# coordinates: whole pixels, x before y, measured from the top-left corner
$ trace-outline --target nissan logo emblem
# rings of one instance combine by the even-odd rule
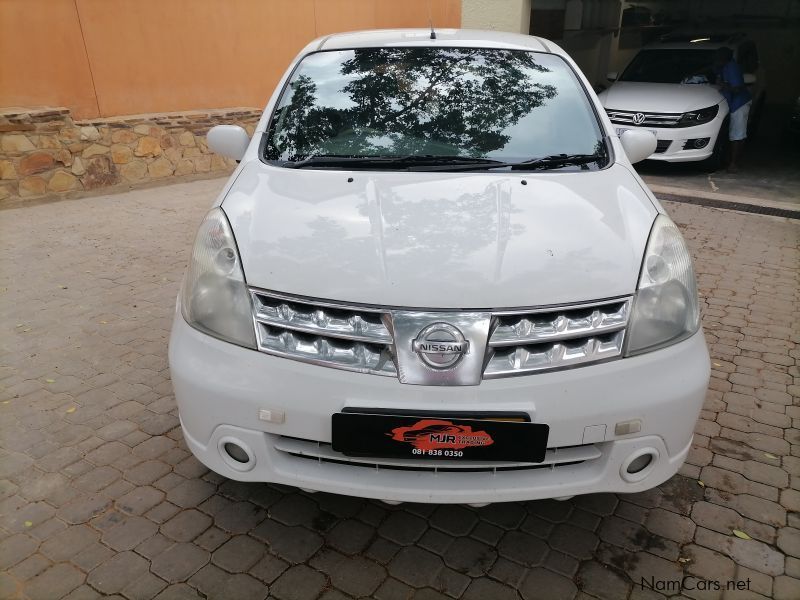
[[[632,119],[633,123],[638,125],[642,124],[645,120],[645,115],[642,113],[637,113],[633,115]]]
[[[459,329],[447,323],[438,322],[427,326],[421,330],[417,337],[412,341],[412,348],[426,365],[434,369],[446,369],[455,366],[463,356],[469,353],[469,343]]]

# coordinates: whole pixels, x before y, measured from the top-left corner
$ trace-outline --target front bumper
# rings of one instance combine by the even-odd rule
[[[691,127],[660,127],[646,126],[638,127],[627,124],[611,123],[617,132],[622,129],[641,129],[654,132],[660,147],[657,152],[649,156],[647,160],[653,160],[669,162],[682,162],[699,161],[709,158],[712,153],[727,113],[720,114],[708,123]],[[704,138],[708,138],[708,142],[701,148],[694,148],[690,141]],[[728,133],[724,130],[723,135]],[[663,145],[667,147],[662,150]]]
[[[210,469],[234,480],[282,483],[307,489],[393,501],[452,503],[480,503],[528,500],[600,492],[637,492],[656,486],[676,473],[690,448],[694,426],[705,396],[709,375],[709,359],[702,332],[672,347],[640,356],[569,370],[487,381],[472,387],[435,387],[404,385],[392,378],[341,371],[271,356],[216,340],[189,327],[178,313],[173,326],[169,353],[171,373],[185,438],[192,452]],[[528,412],[532,421],[550,424],[548,447],[570,452],[578,445],[586,460],[547,466],[519,464],[512,470],[497,470],[488,463],[468,472],[441,471],[442,463],[374,459],[358,464],[330,450],[331,415],[347,407],[412,410]],[[649,452],[657,458],[634,481],[624,475],[623,465],[634,453]],[[253,461],[243,468],[221,450],[230,441],[238,442],[250,452]],[[615,436],[615,424],[640,419],[641,431],[632,435]],[[259,418],[261,411],[284,416],[282,423],[272,423]]]

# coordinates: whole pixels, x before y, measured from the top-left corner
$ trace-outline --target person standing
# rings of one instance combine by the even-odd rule
[[[728,47],[722,47],[717,49],[714,62],[717,75],[717,82],[720,87],[720,91],[727,101],[729,108],[729,124],[730,158],[728,170],[731,174],[739,171],[739,162],[744,142],[747,136],[747,126],[752,97],[745,84],[742,71],[734,58],[732,50]]]

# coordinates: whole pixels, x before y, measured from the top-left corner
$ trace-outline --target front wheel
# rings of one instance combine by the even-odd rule
[[[727,117],[723,122],[718,133],[717,138],[711,156],[701,162],[702,170],[715,171],[720,170],[725,166],[729,151],[729,121]]]

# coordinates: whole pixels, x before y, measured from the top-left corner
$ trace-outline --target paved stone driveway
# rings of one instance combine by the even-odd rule
[[[182,441],[167,369],[166,346],[173,302],[196,225],[222,183],[218,180],[0,211],[0,569],[0,598],[85,599],[114,594],[130,599],[157,598],[393,598],[661,598],[640,585],[644,577],[670,595],[680,593],[675,582],[684,581],[683,595],[694,598],[800,598],[800,408],[799,403],[800,223],[675,204],[667,206],[694,249],[705,308],[704,322],[713,357],[713,377],[688,463],[679,475],[652,492],[628,496],[592,495],[565,502],[547,501],[494,505],[480,509],[457,506],[401,505],[397,506],[267,485],[241,484],[211,474],[190,455]],[[705,580],[749,582],[749,592],[698,591]],[[746,533],[751,539],[734,537],[733,529]]]

